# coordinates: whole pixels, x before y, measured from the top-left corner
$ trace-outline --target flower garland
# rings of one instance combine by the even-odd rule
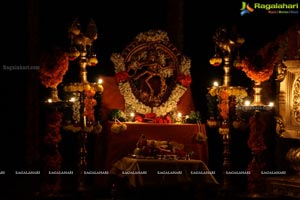
[[[125,109],[130,107],[132,109],[141,114],[154,113],[158,116],[165,116],[170,112],[176,110],[178,102],[192,82],[192,79],[190,73],[191,60],[183,55],[180,62],[179,73],[176,80],[177,82],[168,99],[158,107],[152,107],[148,106],[143,103],[138,99],[134,95],[129,82],[129,76],[126,70],[124,59],[123,55],[116,53],[112,53],[111,59],[115,66],[115,77],[118,83],[118,86],[122,95],[123,95],[125,102]]]
[[[62,82],[63,78],[63,77],[67,71],[69,66],[69,58],[67,53],[60,49],[56,49],[52,54],[46,54],[42,56],[40,66],[39,73],[41,82],[45,87],[49,88],[54,88],[58,86],[58,84]]]
[[[195,139],[195,141],[199,143],[206,142],[208,138],[204,132],[201,127],[200,122],[198,122],[197,125],[197,129],[198,129],[194,139]]]
[[[265,191],[265,183],[264,178],[261,173],[265,168],[265,163],[261,162],[254,157],[252,161],[248,164],[247,171],[251,172],[248,174],[247,175],[247,182],[248,180],[247,188],[249,193],[260,193]]]
[[[271,43],[260,49],[257,55],[255,55],[253,59],[246,58],[241,61],[241,66],[242,70],[246,73],[247,77],[256,82],[263,82],[269,79],[270,77],[273,73],[276,62],[277,64],[278,57],[277,53],[274,53],[270,50],[272,50]]]
[[[43,160],[47,163],[45,169],[45,176],[47,176],[44,183],[41,186],[41,193],[46,196],[53,194],[57,194],[61,189],[61,179],[59,175],[48,175],[49,171],[57,171],[61,170],[62,157],[60,153],[58,151],[51,155],[46,155]]]
[[[84,101],[84,105],[85,107],[84,114],[87,118],[87,120],[91,123],[95,122],[94,106],[97,104],[96,100],[94,99],[95,91],[92,87],[91,89],[87,90],[84,91],[84,96],[85,94]]]
[[[101,132],[102,130],[102,126],[99,122],[96,122],[95,109],[94,107],[98,104],[96,99],[95,98],[97,93],[95,88],[88,85],[84,85],[73,84],[66,86],[65,85],[65,90],[69,92],[71,90],[74,101],[72,105],[72,120],[67,121],[67,122],[63,127],[64,130],[74,132],[78,132],[82,130],[82,127],[80,123],[80,108],[81,110],[80,98],[81,94],[78,92],[83,92],[84,98],[83,96],[84,110],[84,116],[86,117],[87,123],[86,129],[85,131],[89,132],[93,132],[97,134]]]
[[[253,159],[249,164],[247,169],[251,172],[248,176],[248,188],[249,192],[260,192],[263,190],[264,186],[264,178],[261,173],[265,168],[265,163],[261,158],[262,152],[267,149],[267,148],[264,141],[264,133],[266,130],[266,126],[263,122],[263,120],[259,120],[256,115],[252,116],[249,120],[250,131],[249,138],[247,142],[248,146],[251,150],[253,154]]]
[[[46,134],[43,139],[45,144],[50,145],[57,145],[61,140],[60,130],[63,116],[63,113],[56,111],[58,112],[51,112],[47,117],[46,122],[47,120]]]
[[[244,98],[248,96],[246,89],[242,87],[224,87],[220,86],[222,87],[213,87],[208,91],[208,95],[207,98],[209,99],[209,103],[211,114],[214,114],[213,110],[215,109],[211,107],[212,107],[214,102],[218,102],[217,105],[218,111],[219,109],[219,114],[223,120],[228,120],[229,116],[230,110],[236,106],[236,104],[240,104]],[[213,97],[217,97],[219,101],[215,101],[211,99]],[[214,118],[214,116],[211,117]],[[235,98],[230,98],[233,97]]]
[[[219,95],[220,100],[220,104],[219,102],[218,107],[220,111],[220,113],[219,113],[223,120],[227,120],[229,115],[229,93],[225,92],[226,91],[221,91]]]
[[[63,113],[56,110],[54,110],[47,114],[46,125],[47,125],[46,129],[46,133],[43,139],[45,145],[46,144],[49,148],[49,152],[45,152],[47,153],[43,156],[43,161],[45,164],[44,170],[45,176],[45,180],[41,186],[41,192],[46,195],[53,194],[57,193],[61,188],[61,181],[59,176],[57,176],[49,177],[48,172],[51,171],[58,171],[61,169],[62,157],[58,149],[58,145],[62,139],[60,132],[61,125],[62,123]]]
[[[264,121],[256,119],[256,116],[254,116],[249,119],[250,133],[250,135],[247,143],[248,143],[249,148],[255,153],[260,153],[264,151],[267,148],[265,144],[263,135],[266,130],[266,127],[264,123],[261,123]]]

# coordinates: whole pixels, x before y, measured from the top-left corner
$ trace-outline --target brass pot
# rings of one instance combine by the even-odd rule
[[[286,157],[290,164],[290,167],[298,174],[300,174],[300,147],[293,147],[287,152]]]

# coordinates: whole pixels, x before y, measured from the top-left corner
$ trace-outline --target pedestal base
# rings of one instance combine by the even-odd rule
[[[282,200],[281,196],[267,193],[261,193],[263,194],[257,193],[251,193],[249,194],[241,194],[237,195],[235,199],[246,200]]]
[[[267,192],[285,197],[286,197],[290,199],[300,199],[300,175],[295,175],[293,176],[285,176],[271,177],[267,178],[267,182],[266,180],[267,186]]]

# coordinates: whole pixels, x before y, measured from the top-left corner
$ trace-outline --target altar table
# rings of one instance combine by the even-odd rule
[[[208,146],[207,141],[199,142],[195,141],[195,136],[199,130],[199,126],[196,124],[166,124],[146,123],[142,123],[126,122],[127,128],[124,132],[116,133],[111,132],[110,128],[114,122],[108,121],[103,128],[102,134],[97,136],[96,143],[94,151],[95,155],[95,165],[97,170],[110,170],[113,164],[129,154],[132,154],[136,146],[136,144],[141,134],[145,135],[147,139],[158,140],[175,141],[184,145],[184,150],[189,153],[193,152],[191,158],[196,160],[200,160],[207,165],[208,163]],[[107,181],[101,177],[97,177],[96,180],[97,185],[101,186],[105,186]],[[206,137],[206,131],[205,124],[200,124],[200,130]]]
[[[184,145],[184,150],[187,152],[193,152],[193,158],[201,160],[207,164],[208,158],[208,146],[206,141],[201,143],[195,141],[195,135],[199,130],[199,126],[195,124],[167,124],[145,123],[134,123],[126,122],[127,130],[118,134],[110,132],[110,128],[114,122],[108,122],[105,131],[106,135],[103,139],[106,152],[104,152],[105,158],[105,168],[110,169],[111,165],[118,160],[127,155],[132,153],[141,134],[145,134],[146,139],[159,140],[175,141]],[[205,124],[200,124],[200,131],[206,136]]]
[[[120,177],[124,177],[127,176],[131,187],[139,187],[155,185],[155,186],[164,185],[192,184],[207,184],[217,185],[219,184],[213,176],[214,172],[209,170],[205,163],[200,160],[187,160],[165,159],[145,159],[128,157],[126,156],[114,163],[110,171],[110,174],[114,174]]]

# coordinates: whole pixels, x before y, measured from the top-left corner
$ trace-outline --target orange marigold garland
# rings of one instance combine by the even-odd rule
[[[44,143],[48,145],[57,145],[61,140],[60,130],[62,122],[63,114],[62,112],[55,111],[50,113],[49,113],[46,120],[47,120],[46,134],[44,137]]]
[[[264,192],[265,188],[265,185],[264,178],[261,173],[265,168],[266,167],[264,162],[261,162],[254,157],[252,161],[248,164],[247,171],[251,172],[247,175],[247,179],[248,183],[247,186],[248,192],[253,193],[260,193]]]
[[[95,91],[92,87],[91,89],[87,90],[84,91],[85,96],[84,99],[84,103],[85,107],[84,114],[87,118],[88,121],[92,123],[95,122],[94,106],[97,104],[96,100],[94,98],[96,92]]]
[[[62,157],[58,151],[57,151],[53,153],[54,154],[44,156],[44,159],[43,159],[46,164],[44,171],[46,177],[44,181],[45,181],[43,185],[42,183],[41,191],[42,195],[49,196],[58,193],[61,189],[61,182],[60,175],[56,174],[48,175],[49,171],[58,171],[61,169]]]
[[[47,113],[46,124],[46,130],[45,128],[46,133],[43,139],[44,144],[46,144],[46,151],[44,157],[43,155],[44,169],[44,177],[45,179],[41,186],[41,189],[42,195],[49,195],[54,194],[60,191],[61,189],[61,180],[59,175],[49,175],[49,171],[58,171],[61,169],[62,157],[58,149],[58,145],[60,142],[62,138],[61,139],[60,129],[62,124],[63,118],[63,113],[58,111],[55,109]]]
[[[253,116],[249,119],[250,131],[249,138],[247,143],[253,154],[253,160],[249,163],[248,167],[248,171],[250,171],[250,174],[246,177],[248,177],[248,191],[251,192],[262,192],[264,189],[264,178],[261,172],[265,169],[266,165],[264,161],[261,158],[263,151],[267,149],[264,139],[264,133],[266,130],[266,126],[263,122],[263,120],[259,120],[257,115]]]
[[[263,135],[266,130],[266,126],[263,122],[263,120],[260,120],[256,119],[256,116],[254,116],[249,119],[250,131],[250,133],[248,141],[248,147],[255,153],[260,153],[264,151],[267,148],[264,141],[264,137]]]
[[[67,71],[69,66],[69,58],[67,53],[61,49],[57,48],[50,53],[46,53],[42,56],[40,64],[40,69],[39,71],[41,83],[46,87],[49,88],[54,88],[58,86],[58,84],[62,82],[63,78],[63,77]]]
[[[256,68],[256,67],[252,65],[248,59],[244,59],[242,62],[242,70],[246,73],[247,77],[256,82],[263,82],[269,79],[273,72],[274,68],[274,64],[268,64],[266,65],[261,69],[260,70]]]
[[[260,50],[258,54],[253,57],[252,59],[246,58],[241,61],[241,66],[242,70],[246,73],[247,77],[256,82],[263,82],[268,80],[273,73],[274,67],[277,62],[278,58],[278,55],[272,51],[274,49],[271,47],[271,43],[260,49]]]
[[[229,99],[229,94],[225,91],[221,91],[219,95],[220,99],[220,104],[219,102],[218,107],[220,111],[220,113],[219,113],[223,120],[227,120],[229,115],[229,103],[228,105]]]

